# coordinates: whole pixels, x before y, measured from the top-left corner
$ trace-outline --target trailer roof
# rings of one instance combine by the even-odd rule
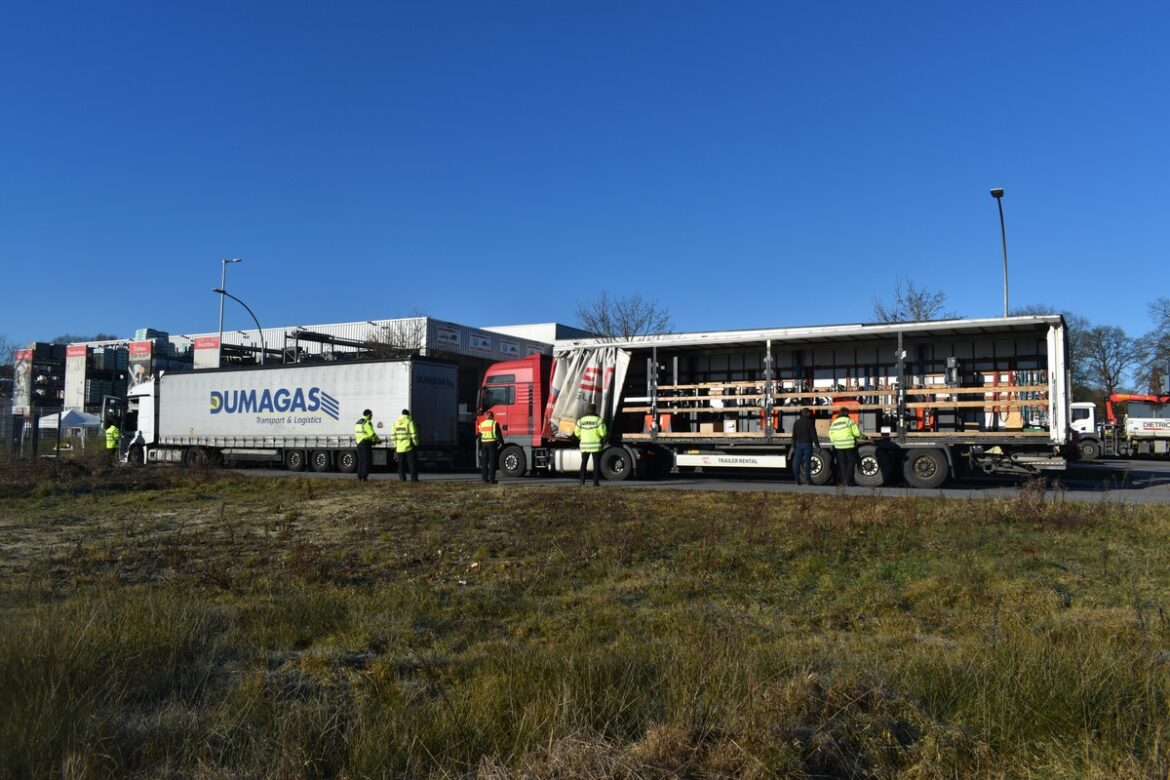
[[[553,348],[556,353],[579,348],[611,346],[627,349],[658,347],[687,347],[748,345],[767,341],[805,344],[848,341],[864,341],[894,336],[900,332],[906,337],[991,336],[1032,332],[1045,332],[1053,325],[1064,326],[1062,315],[1030,315],[980,319],[959,319],[896,323],[846,324],[824,326],[684,333],[639,337],[631,340],[581,339],[558,340]]]

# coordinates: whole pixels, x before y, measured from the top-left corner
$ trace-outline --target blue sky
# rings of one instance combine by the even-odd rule
[[[948,294],[948,307],[966,316],[995,316],[1003,310],[999,218],[988,188],[1004,186],[1012,305],[1046,303],[1139,334],[1150,328],[1145,305],[1170,293],[1165,268],[1170,241],[1169,6],[1163,3],[583,2],[579,3],[29,2],[0,4],[0,257],[6,282],[0,332],[18,342],[100,330],[125,335],[146,326],[182,333],[216,329],[220,257],[240,256],[227,285],[269,325],[373,319],[421,312],[473,325],[554,321],[573,323],[578,300],[638,292],[669,307],[679,331],[867,321],[900,276]],[[227,327],[245,327],[251,320],[229,301]]]

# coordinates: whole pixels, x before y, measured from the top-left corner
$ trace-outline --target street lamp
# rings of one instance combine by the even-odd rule
[[[221,286],[217,289],[221,292],[219,312],[219,349],[222,355],[222,341],[224,313],[224,295],[223,291],[226,290],[226,265],[242,262],[242,258],[223,258],[221,262]]]
[[[220,288],[213,288],[212,292],[217,293],[221,295],[221,301],[223,296],[233,299],[246,309],[255,322],[261,345],[260,362],[264,366],[266,348],[262,329],[256,316],[252,310],[242,300]],[[222,329],[221,331],[221,339],[222,337]]]
[[[1003,285],[1004,289],[1003,294],[1003,316],[1007,317],[1009,313],[1008,296],[1008,264],[1006,242],[1006,234],[1002,202],[1004,192],[1004,188],[992,188],[989,193],[997,202],[1001,227],[1001,234],[1003,257],[1003,272],[1004,280]]]

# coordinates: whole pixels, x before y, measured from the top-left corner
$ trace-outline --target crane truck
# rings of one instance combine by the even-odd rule
[[[1091,460],[1104,456],[1124,458],[1147,455],[1170,455],[1170,394],[1141,394],[1113,393],[1105,401],[1106,421],[1097,421],[1095,404],[1091,402],[1076,402],[1071,404],[1071,426],[1078,433],[1083,460]],[[1116,409],[1124,403],[1127,412],[1119,418]]]
[[[457,446],[457,365],[434,360],[413,358],[174,372],[166,372],[129,390],[122,428],[129,433],[124,459],[133,465],[166,462],[195,466],[247,462],[280,465],[292,471],[355,471],[357,462],[353,435],[354,425],[365,409],[374,410],[374,423],[382,442],[373,448],[373,465],[387,465],[393,448],[388,435],[393,420],[403,408],[411,410],[420,434],[420,455],[425,459],[450,462]]]
[[[903,481],[916,488],[936,488],[949,478],[974,473],[1029,475],[1062,470],[1075,451],[1075,438],[1069,427],[1069,378],[1064,319],[1056,315],[676,334],[621,340],[558,340],[553,353],[493,364],[486,372],[480,390],[477,424],[489,410],[501,426],[504,443],[499,452],[499,469],[505,476],[578,470],[581,462],[572,437],[575,420],[592,404],[608,422],[610,434],[599,464],[608,480],[663,476],[674,470],[760,468],[787,469],[792,453],[792,426],[803,407],[812,409],[822,435],[837,411],[844,407],[870,439],[860,449],[855,481],[867,487]],[[825,485],[832,477],[830,447],[824,435],[824,447],[814,453],[812,482]]]

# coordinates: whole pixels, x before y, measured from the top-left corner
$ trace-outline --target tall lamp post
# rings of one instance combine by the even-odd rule
[[[1009,316],[1008,291],[1009,287],[1008,282],[1008,264],[1006,242],[1006,234],[1002,202],[1004,192],[1004,188],[994,188],[990,190],[991,196],[996,200],[998,207],[1001,229],[1001,235],[1003,258],[1003,317]]]
[[[256,316],[252,310],[242,300],[220,288],[214,288],[211,292],[220,294],[222,302],[222,295],[234,300],[244,307],[252,317],[256,325],[261,345],[260,364],[264,366],[265,360],[266,347],[262,329]]]
[[[219,315],[219,349],[222,354],[222,341],[224,314],[224,295],[223,291],[226,290],[226,265],[242,262],[242,258],[223,258],[221,262],[221,283],[220,288],[216,288],[221,292],[220,298]]]

